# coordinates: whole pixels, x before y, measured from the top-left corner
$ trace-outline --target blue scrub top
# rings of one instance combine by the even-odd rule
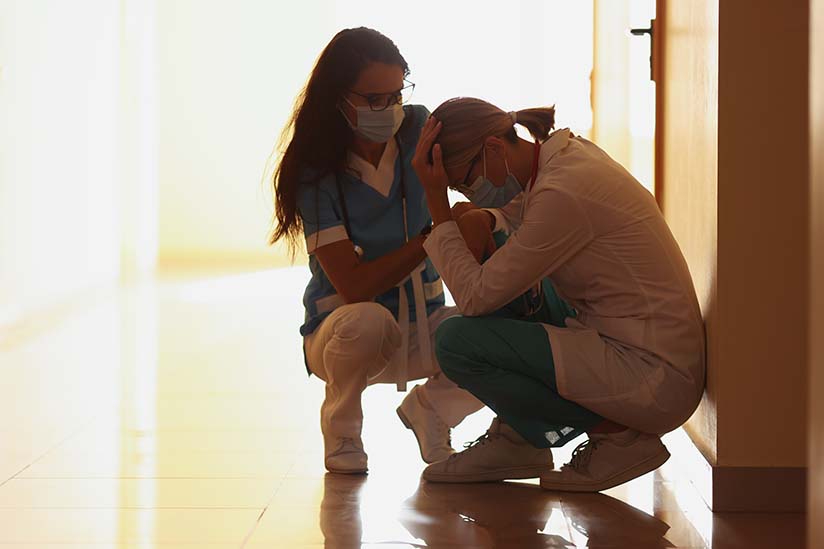
[[[413,238],[432,222],[423,188],[411,165],[420,132],[429,114],[425,107],[418,105],[404,106],[405,120],[398,133],[400,147],[394,166],[394,179],[388,196],[384,196],[352,173],[339,174],[348,212],[353,242],[364,250],[363,262],[374,260],[405,245],[401,185],[400,180],[402,172],[405,178],[409,239]],[[308,249],[311,278],[304,293],[305,321],[299,331],[304,336],[312,333],[340,300],[335,298],[336,291],[312,251],[317,247],[346,238],[342,210],[335,175],[329,174],[303,183],[298,188],[298,210],[302,220]],[[427,315],[445,304],[440,277],[428,257],[423,279],[427,295]],[[394,288],[374,299],[398,318],[399,288]],[[416,321],[412,281],[407,281],[405,288],[408,297],[410,321]]]

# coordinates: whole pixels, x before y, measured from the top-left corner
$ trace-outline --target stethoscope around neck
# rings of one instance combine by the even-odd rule
[[[340,177],[336,177],[336,185],[345,229],[350,240],[353,244],[355,253],[359,259],[363,258],[364,252],[363,248],[356,243],[353,237],[349,215],[342,182]],[[404,239],[405,243],[409,242],[408,218],[407,207],[407,197],[405,179],[405,172],[403,164],[403,156],[401,142],[397,134],[394,137],[398,151],[398,158],[401,159],[400,174],[400,179],[399,181],[401,194],[403,219]]]

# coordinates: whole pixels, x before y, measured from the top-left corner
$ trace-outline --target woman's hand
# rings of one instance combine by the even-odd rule
[[[457,221],[462,216],[466,213],[473,210],[478,208],[470,202],[457,202],[451,209],[453,219]]]
[[[434,143],[442,127],[442,123],[430,116],[423,128],[411,163],[423,186],[427,192],[446,193],[448,185],[448,178],[443,167],[441,150],[440,145]],[[432,154],[432,163],[429,162],[430,149]]]
[[[452,216],[447,195],[448,179],[442,163],[442,155],[440,145],[433,143],[441,129],[442,124],[430,116],[422,129],[417,147],[411,163],[425,191],[430,212],[435,225],[452,221]],[[432,163],[428,159],[430,149],[432,153]]]
[[[467,211],[457,219],[457,223],[463,237],[469,249],[475,257],[479,264],[494,253],[497,248],[493,235],[492,229],[494,225],[494,217],[489,212],[478,209]]]

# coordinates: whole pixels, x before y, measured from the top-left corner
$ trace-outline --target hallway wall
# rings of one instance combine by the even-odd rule
[[[712,465],[740,469],[747,467],[790,468],[797,477],[807,461],[807,332],[805,328],[808,293],[807,131],[808,127],[808,15],[806,9],[791,9],[769,0],[667,2],[664,212],[690,264],[708,330],[708,381],[705,399],[686,429]]]
[[[718,130],[718,0],[701,0],[693,2],[667,1],[666,6],[664,96],[663,212],[689,265],[708,332],[708,363],[718,363],[720,350],[717,336],[717,221],[718,165],[717,152]],[[718,397],[719,369],[709,368],[705,396],[686,428],[692,439],[712,464],[716,462],[717,442],[716,404]]]
[[[77,292],[116,280],[120,267],[118,209],[118,190],[115,184],[118,134],[117,120],[120,60],[119,55],[120,3],[109,0],[80,0],[69,3],[58,0],[7,0],[0,3],[0,199],[0,330],[32,310],[50,306]]]
[[[824,0],[811,0],[810,55],[811,145],[810,149],[811,167],[811,188],[810,197],[811,215],[810,234],[811,268],[810,324],[809,329],[810,342],[809,425],[809,477],[808,490],[809,506],[808,510],[809,538],[808,547],[813,548],[824,547],[824,398],[824,331],[824,24]]]
[[[559,128],[568,125],[583,133],[589,130],[591,114],[588,95],[592,53],[592,1],[522,0],[508,7],[507,25],[513,39],[501,42],[478,39],[501,32],[500,4],[490,0],[440,2],[428,0],[404,11],[401,18],[396,10],[378,9],[372,0],[312,0],[290,4],[260,0],[243,0],[231,3],[179,0],[158,3],[159,157],[159,250],[161,267],[224,263],[270,266],[289,264],[283,246],[268,247],[272,203],[269,180],[263,181],[265,163],[320,52],[340,29],[361,26],[377,29],[394,41],[410,65],[410,80],[418,84],[411,101],[433,110],[441,101],[459,95],[481,97],[508,110],[557,103]],[[497,66],[493,78],[487,72],[489,62]],[[547,70],[533,70],[539,62],[547,62]],[[566,47],[566,56],[556,55]]]
[[[719,66],[718,282],[721,365],[724,369],[720,387],[718,457],[719,465],[787,467],[805,467],[807,455],[806,442],[807,332],[805,328],[808,298],[808,70],[808,8],[805,1],[792,8],[769,0],[726,0],[720,3]]]
[[[332,0],[318,0],[295,6],[261,0],[245,0],[231,3],[176,0],[172,2],[158,2],[158,90],[159,128],[159,251],[161,268],[177,268],[193,265],[213,266],[224,262],[271,268],[276,261],[287,265],[287,257],[270,249],[267,243],[271,213],[271,191],[262,181],[265,164],[296,96],[323,45],[332,34]]]

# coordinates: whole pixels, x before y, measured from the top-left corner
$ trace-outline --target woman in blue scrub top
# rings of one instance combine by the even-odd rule
[[[408,380],[427,379],[408,393],[397,411],[400,421],[416,435],[423,460],[431,464],[453,454],[449,430],[484,405],[440,373],[431,342],[440,323],[458,312],[444,305],[443,285],[422,246],[432,222],[423,189],[410,163],[428,112],[424,106],[405,104],[414,85],[406,79],[410,70],[393,41],[372,29],[358,28],[340,31],[322,51],[283,135],[289,137],[274,176],[276,223],[271,243],[284,239],[294,248],[305,239],[312,274],[304,295],[305,322],[301,328],[307,370],[326,382],[326,396],[320,411],[327,470],[339,473],[365,473],[368,461],[361,439],[362,421],[361,392],[372,383],[394,383],[403,391]]]

